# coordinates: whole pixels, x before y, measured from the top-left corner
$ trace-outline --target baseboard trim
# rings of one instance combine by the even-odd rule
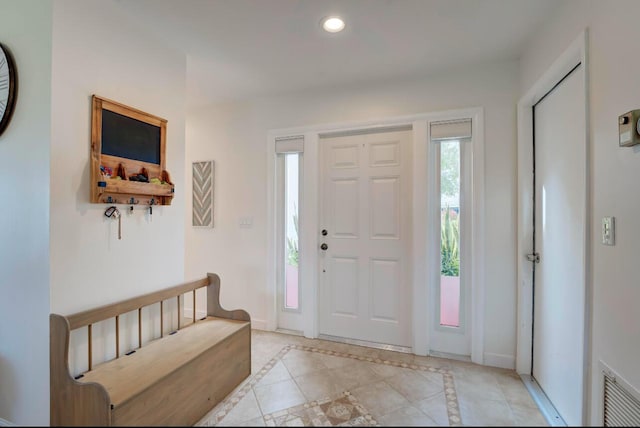
[[[270,331],[267,327],[267,323],[265,320],[255,319],[251,319],[251,325],[252,329]]]
[[[549,425],[555,427],[566,427],[567,425],[555,408],[544,392],[532,376],[524,374],[521,374],[520,376],[525,386]]]
[[[484,365],[489,366],[515,370],[515,363],[516,359],[515,356],[511,355],[492,353],[484,353]]]

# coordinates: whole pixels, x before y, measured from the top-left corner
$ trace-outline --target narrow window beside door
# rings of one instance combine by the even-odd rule
[[[465,356],[471,356],[470,292],[472,284],[471,265],[472,222],[473,206],[472,202],[473,180],[473,153],[472,120],[461,118],[430,123],[430,137],[433,144],[429,163],[433,185],[430,189],[429,202],[431,214],[429,218],[433,238],[429,240],[429,247],[432,254],[429,261],[435,265],[430,278],[430,282],[433,292],[433,321],[430,342],[431,351],[434,351]]]
[[[304,250],[300,250],[305,239],[300,237],[299,230],[304,229],[304,203],[303,199],[304,177],[303,165],[304,161],[304,136],[284,136],[275,138],[276,163],[275,168],[275,221],[275,278],[276,284],[277,328],[301,333],[303,329],[302,309],[304,294],[301,266],[305,261]]]
[[[454,327],[460,327],[460,207],[460,140],[448,140],[440,142],[440,192],[441,240],[440,244],[441,262],[440,291],[440,325]]]
[[[289,153],[284,155],[284,196],[283,200],[285,204],[284,211],[284,253],[283,257],[284,263],[284,309],[299,309],[299,241],[298,237],[299,177],[300,153]]]

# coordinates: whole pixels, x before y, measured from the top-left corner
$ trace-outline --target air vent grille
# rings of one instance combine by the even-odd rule
[[[623,387],[619,382],[617,382],[615,376],[608,375],[605,371],[604,376],[604,426],[616,427],[623,426],[640,426],[640,401],[627,391]]]

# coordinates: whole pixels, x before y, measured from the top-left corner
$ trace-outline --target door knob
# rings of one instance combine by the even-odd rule
[[[328,249],[328,245],[326,243],[322,243],[320,248],[325,251]]]

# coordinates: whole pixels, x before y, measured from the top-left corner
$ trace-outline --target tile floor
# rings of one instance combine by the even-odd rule
[[[447,359],[420,356],[276,333],[252,330],[252,374],[199,422],[197,426],[458,426],[465,425],[488,426],[548,426],[516,372]]]

